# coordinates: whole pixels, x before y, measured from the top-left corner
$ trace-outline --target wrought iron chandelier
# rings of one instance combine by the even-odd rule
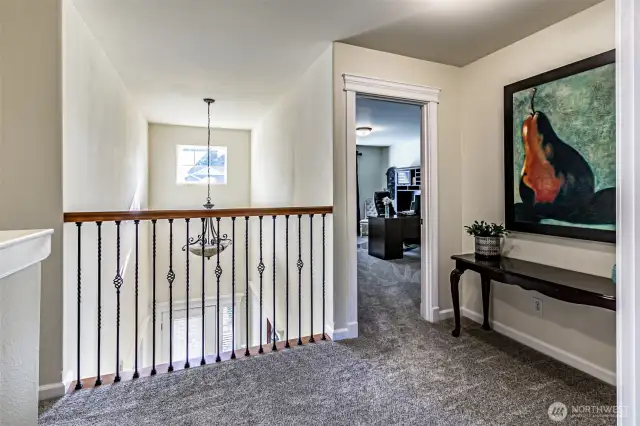
[[[219,235],[219,219],[217,222],[218,230],[214,226],[214,222],[212,217],[208,217],[204,221],[202,233],[195,238],[190,238],[188,243],[181,249],[184,251],[188,249],[191,253],[197,256],[203,256],[208,259],[223,251],[232,244],[232,240],[225,234]],[[207,144],[207,197],[206,202],[203,206],[206,210],[211,210],[215,206],[211,202],[211,173],[210,156],[211,130],[210,107],[216,101],[210,98],[205,98],[204,101],[207,105],[208,127]]]

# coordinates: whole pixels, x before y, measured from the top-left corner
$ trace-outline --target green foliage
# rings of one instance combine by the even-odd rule
[[[484,221],[479,222],[475,221],[470,225],[464,227],[467,233],[472,236],[477,237],[499,237],[506,236],[508,232],[505,227],[501,224],[500,225],[493,223],[490,224]]]

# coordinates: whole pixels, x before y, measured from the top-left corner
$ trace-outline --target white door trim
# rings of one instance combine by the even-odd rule
[[[640,302],[640,272],[637,267],[640,261],[640,252],[636,250],[636,244],[640,245],[640,207],[636,208],[640,202],[640,172],[636,172],[640,162],[640,131],[637,127],[640,122],[640,42],[640,7],[635,0],[616,0],[616,16],[617,128],[616,150],[617,154],[617,254],[616,258],[617,270],[616,296],[617,300],[616,322],[617,338],[616,350],[617,360],[617,402],[622,414],[618,419],[618,425],[640,425],[640,364],[640,312],[637,313]]]
[[[394,82],[386,80],[359,76],[348,74],[343,74],[345,91],[393,98],[417,102],[425,104],[431,102],[438,103],[440,90],[433,87]]]
[[[421,315],[429,322],[438,322],[438,230],[437,199],[438,195],[437,162],[437,111],[440,89],[424,86],[394,82],[373,78],[343,74],[346,97],[346,114],[347,204],[346,208],[347,220],[347,260],[348,292],[348,317],[350,321],[357,320],[357,225],[354,219],[356,215],[356,174],[355,170],[356,154],[356,94],[370,95],[422,104],[421,165],[422,184],[423,202],[421,209],[424,226],[422,227],[421,302]]]

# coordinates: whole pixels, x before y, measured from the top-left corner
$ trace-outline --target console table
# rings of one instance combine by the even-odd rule
[[[473,254],[463,254],[450,257],[457,263],[450,275],[451,289],[455,322],[455,328],[451,334],[455,337],[459,337],[460,330],[459,281],[463,273],[468,270],[476,272],[481,275],[481,281],[483,308],[483,329],[490,330],[488,319],[489,309],[491,280],[520,287],[527,290],[534,290],[549,297],[571,303],[593,306],[615,311],[616,307],[615,286],[611,279],[563,269],[517,259],[502,257],[495,259],[486,259],[478,258]]]

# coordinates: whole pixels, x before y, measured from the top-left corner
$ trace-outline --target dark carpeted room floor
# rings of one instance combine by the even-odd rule
[[[365,249],[358,249],[359,305],[359,339],[317,344],[250,358],[78,392],[42,406],[41,425],[169,425],[256,424],[283,425],[296,423],[314,425],[541,425],[552,424],[547,412],[549,405],[557,401],[570,406],[615,405],[615,388],[496,333],[483,331],[475,322],[463,321],[463,334],[457,339],[449,335],[453,323],[429,324],[420,318],[419,251],[410,252],[401,260],[388,262],[369,257]],[[559,424],[615,424],[615,418],[592,417],[569,417]]]

